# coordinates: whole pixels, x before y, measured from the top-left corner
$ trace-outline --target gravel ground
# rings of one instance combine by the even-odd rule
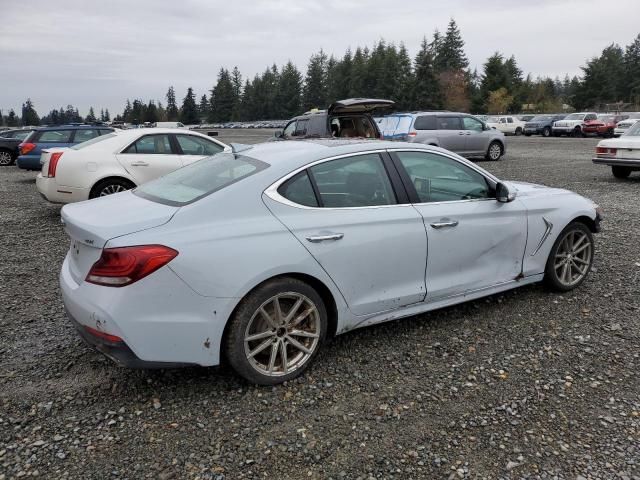
[[[501,162],[481,164],[503,179],[518,179],[571,189],[595,200],[606,209],[603,230],[597,237],[595,269],[582,287],[566,296],[548,293],[540,286],[532,286],[447,309],[345,334],[329,344],[302,379],[274,388],[249,386],[223,367],[159,371],[132,371],[119,368],[84,346],[65,317],[56,278],[69,243],[59,223],[59,208],[45,203],[35,191],[34,174],[11,167],[0,169],[0,279],[0,480],[32,476],[46,478],[198,478],[202,479],[285,478],[493,478],[640,479],[640,395],[639,368],[640,286],[640,174],[617,182],[606,168],[590,163],[595,139],[510,138],[508,156]],[[222,140],[251,142],[261,138],[258,131],[243,139],[244,132],[224,132]]]

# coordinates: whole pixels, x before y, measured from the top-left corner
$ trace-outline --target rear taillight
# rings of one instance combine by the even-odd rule
[[[60,159],[63,154],[63,152],[54,152],[56,153],[52,153],[49,161],[48,168],[48,177],[51,178],[55,177],[56,173],[57,166]]]
[[[32,143],[21,143],[19,146],[19,150],[21,155],[25,155],[27,154],[36,148],[36,144]]]
[[[84,326],[85,331],[93,336],[112,343],[119,343],[123,341],[120,337],[98,330],[88,326]]]
[[[407,137],[412,138],[417,136],[417,132],[415,131],[411,131],[407,133]]]
[[[100,259],[94,263],[85,280],[90,283],[106,286],[119,287],[129,285],[149,275],[168,263],[178,255],[177,251],[162,245],[142,245],[136,246],[103,249]]]
[[[615,157],[617,153],[617,148],[599,147],[599,145],[596,149],[596,155],[600,156],[604,156]]]

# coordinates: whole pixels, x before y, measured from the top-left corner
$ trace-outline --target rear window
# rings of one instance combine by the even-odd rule
[[[414,128],[417,130],[436,130],[437,126],[436,117],[432,115],[424,115],[416,117]]]
[[[107,139],[115,137],[117,135],[114,133],[109,133],[104,135],[103,135],[81,143],[74,145],[69,148],[76,150],[80,150],[87,147],[103,141]]]
[[[266,163],[244,156],[236,156],[232,154],[223,153],[204,159],[174,171],[156,180],[144,184],[136,189],[133,193],[146,199],[173,206],[181,206],[191,203],[252,175],[268,167]]]

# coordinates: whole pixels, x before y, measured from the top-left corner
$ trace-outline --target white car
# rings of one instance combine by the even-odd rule
[[[596,156],[592,159],[593,163],[610,166],[614,177],[622,179],[627,178],[633,171],[640,171],[640,122],[636,121],[633,125],[626,130],[625,134],[618,138],[603,140],[599,142],[596,148]]]
[[[36,179],[37,190],[51,203],[71,203],[107,195],[130,189],[206,157],[224,151],[230,151],[230,147],[215,139],[195,132],[184,130],[154,128],[117,131],[96,138],[69,148],[43,150],[41,157],[42,169]]]
[[[635,113],[628,116],[630,117],[617,123],[614,129],[614,137],[619,137],[625,134],[628,129],[640,120],[640,114]]]
[[[505,183],[468,160],[438,147],[402,142],[305,140],[263,143],[234,153],[212,156],[129,191],[91,201],[63,206],[61,216],[71,243],[60,274],[62,296],[71,321],[86,340],[112,359],[129,366],[218,365],[224,355],[235,371],[256,384],[274,384],[295,378],[309,365],[328,337],[361,327],[402,318],[540,281],[561,292],[580,286],[589,273],[595,253],[592,232],[599,231],[599,209],[591,201],[569,191],[524,183]]]
[[[583,137],[584,135],[582,128],[586,121],[597,120],[598,114],[594,112],[580,112],[567,115],[564,119],[554,122],[552,128],[552,132],[554,136],[558,136],[565,135],[575,137]]]
[[[183,123],[179,122],[169,122],[166,121],[162,122],[156,122],[152,125],[153,127],[162,128],[175,128],[186,129],[189,127],[186,127]]]
[[[489,126],[502,132],[506,135],[515,135],[519,136],[523,133],[526,122],[521,120],[515,116],[489,116],[485,122]]]

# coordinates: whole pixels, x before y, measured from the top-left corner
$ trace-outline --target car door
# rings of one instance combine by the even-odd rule
[[[182,162],[181,157],[173,148],[171,143],[169,134],[147,134],[139,138],[117,155],[117,159],[130,174],[138,185],[159,177],[182,167]]]
[[[437,133],[439,146],[446,149],[459,154],[466,154],[466,133],[463,127],[462,120],[459,116],[437,116]]]
[[[221,152],[224,148],[220,145],[209,139],[194,135],[186,134],[176,134],[175,136],[180,152],[179,151],[181,160],[183,166],[188,165],[194,162]]]
[[[527,232],[527,215],[525,206],[517,199],[508,203],[500,203],[495,198],[491,181],[471,165],[435,152],[413,151],[398,151],[391,154],[404,179],[415,207],[423,217],[427,231],[428,253],[426,273],[427,301],[433,301],[484,289],[514,280],[521,275]]]
[[[424,272],[427,252],[425,228],[421,216],[406,200],[406,193],[392,188],[392,182],[387,172],[391,165],[382,154],[367,152],[324,161],[300,172],[277,187],[277,191],[270,188],[264,198],[269,209],[296,237],[334,281],[344,297],[351,311],[356,315],[366,315],[395,309],[406,305],[423,301],[425,294]],[[397,186],[399,178],[393,169]]]
[[[490,136],[487,131],[484,130],[484,126],[482,122],[470,116],[466,116],[462,118],[464,130],[466,134],[465,139],[465,150],[468,155],[483,155],[487,152]]]

